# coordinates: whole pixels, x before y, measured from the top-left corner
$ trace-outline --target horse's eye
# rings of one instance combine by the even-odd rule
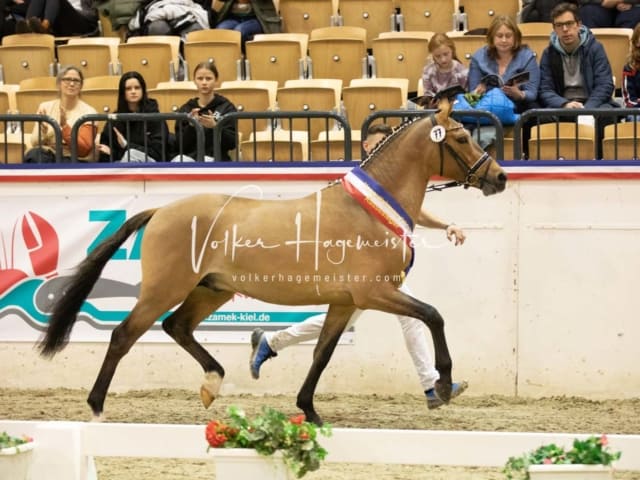
[[[457,139],[457,142],[461,144],[465,144],[469,142],[469,139],[465,136]]]

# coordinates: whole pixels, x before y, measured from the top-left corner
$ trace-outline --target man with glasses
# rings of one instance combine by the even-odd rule
[[[541,77],[539,91],[539,101],[544,108],[565,108],[572,109],[595,108],[617,108],[621,107],[612,98],[614,87],[612,70],[603,46],[582,22],[576,5],[571,3],[561,3],[552,10],[551,15],[553,30],[551,34],[549,46],[544,50],[540,63]],[[605,124],[614,121],[611,117],[596,121],[598,137],[601,138]],[[601,158],[601,147],[598,139],[597,156]]]

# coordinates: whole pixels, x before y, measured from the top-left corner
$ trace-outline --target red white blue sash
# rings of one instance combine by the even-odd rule
[[[408,273],[413,264],[414,258],[414,249],[412,238],[414,224],[411,218],[397,201],[374,179],[360,168],[356,167],[346,174],[341,180],[343,187],[362,207],[403,240],[411,255],[410,261],[404,273]]]

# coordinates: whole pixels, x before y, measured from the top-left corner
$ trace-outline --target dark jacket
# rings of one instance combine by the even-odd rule
[[[250,0],[254,14],[262,27],[263,33],[277,33],[281,32],[281,20],[279,15],[272,0]],[[212,27],[224,20],[231,15],[231,10],[234,0],[220,0],[225,3],[220,11],[216,12],[212,10],[213,17],[210,20]]]
[[[636,108],[640,107],[640,72],[628,64],[624,66],[621,86],[623,103],[626,108]]]
[[[176,135],[175,148],[179,151],[182,140],[183,154],[191,157],[195,159],[197,151],[196,132],[195,127],[187,121],[177,120],[175,128]],[[216,112],[221,116],[236,111],[236,107],[225,97],[221,95],[215,94],[214,98],[209,104],[204,107],[200,107],[197,97],[191,99],[177,111],[181,113],[189,113],[196,108],[203,108],[212,112]],[[229,151],[236,148],[236,130],[234,122],[229,122],[223,128],[221,136],[221,146],[222,158],[214,160],[223,161],[231,161]],[[214,129],[204,128],[205,134],[205,155],[213,156],[214,134]]]
[[[111,156],[105,154],[101,154],[100,161],[105,162],[117,161],[121,159],[129,148],[145,151],[145,141],[146,143],[146,151],[150,157],[157,161],[167,161],[167,157],[172,155],[168,146],[163,147],[163,142],[168,142],[168,129],[165,121],[159,121],[131,121],[130,122],[118,121],[113,122],[107,121],[100,137],[100,143],[111,146]],[[158,102],[154,99],[148,98],[146,103],[142,105],[140,113],[159,113]],[[111,131],[112,127],[116,127],[128,142],[127,148],[122,148],[118,142],[115,132]],[[116,112],[119,113],[132,113],[130,112]]]
[[[614,87],[612,72],[607,56],[601,43],[597,41],[589,29],[583,26],[580,32],[581,41],[577,53],[580,57],[580,72],[583,78],[585,91],[587,98],[584,104],[584,108],[598,108],[604,106],[621,107],[612,98]],[[541,77],[539,91],[539,101],[544,108],[560,108],[570,100],[561,95],[565,88],[564,81],[564,72],[562,56],[566,54],[560,44],[555,31],[551,35],[551,43],[544,51],[540,63]]]

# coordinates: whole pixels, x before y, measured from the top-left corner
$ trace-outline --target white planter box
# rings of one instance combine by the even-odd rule
[[[216,475],[216,480],[241,480],[245,479],[268,480],[293,480],[294,476],[285,464],[281,453],[277,452],[270,456],[265,456],[258,454],[254,449],[242,449],[210,448],[209,455],[214,459]]]
[[[595,465],[579,465],[563,464],[559,465],[533,465],[528,468],[531,480],[609,480],[613,479],[613,470],[611,466]]]
[[[30,442],[16,447],[0,449],[0,479],[21,480],[27,480],[34,446],[35,442]]]

